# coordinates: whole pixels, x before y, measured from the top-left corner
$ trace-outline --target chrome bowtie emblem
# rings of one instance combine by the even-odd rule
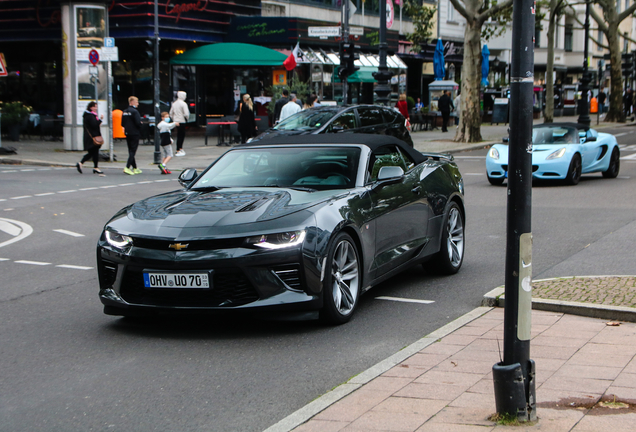
[[[174,244],[170,244],[169,247],[177,251],[179,251],[183,249],[186,249],[189,245],[190,244],[185,244],[178,243]]]

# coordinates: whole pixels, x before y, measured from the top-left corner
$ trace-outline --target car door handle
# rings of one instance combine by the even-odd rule
[[[421,193],[421,185],[420,187],[419,185],[411,189],[411,193],[412,192],[418,195]]]

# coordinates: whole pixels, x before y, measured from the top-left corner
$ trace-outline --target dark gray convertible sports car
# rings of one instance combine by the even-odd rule
[[[379,135],[352,134],[284,137],[237,146],[226,153],[199,175],[192,168],[179,175],[184,189],[147,198],[122,209],[106,225],[97,245],[100,297],[106,314],[125,316],[179,311],[184,312],[252,309],[273,312],[280,311],[319,310],[321,318],[330,323],[342,323],[350,320],[362,292],[416,263],[425,263],[437,272],[452,274],[459,270],[463,262],[465,214],[462,177],[451,156],[439,154],[421,154],[396,138]]]

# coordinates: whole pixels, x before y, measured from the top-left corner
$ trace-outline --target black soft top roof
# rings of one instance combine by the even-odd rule
[[[331,133],[327,134],[307,135],[281,135],[263,139],[252,143],[240,144],[234,148],[267,146],[276,145],[295,145],[336,144],[353,144],[364,145],[368,147],[373,151],[382,146],[391,144],[399,146],[401,150],[410,155],[417,164],[423,162],[428,158],[421,153],[407,145],[404,141],[394,137],[385,135],[375,134],[339,133]]]

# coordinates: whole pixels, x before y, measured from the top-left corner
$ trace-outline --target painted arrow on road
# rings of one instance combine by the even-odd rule
[[[3,247],[21,240],[27,237],[32,234],[33,230],[31,226],[23,222],[12,220],[10,219],[0,218],[0,230],[14,238],[0,243],[0,247]]]

